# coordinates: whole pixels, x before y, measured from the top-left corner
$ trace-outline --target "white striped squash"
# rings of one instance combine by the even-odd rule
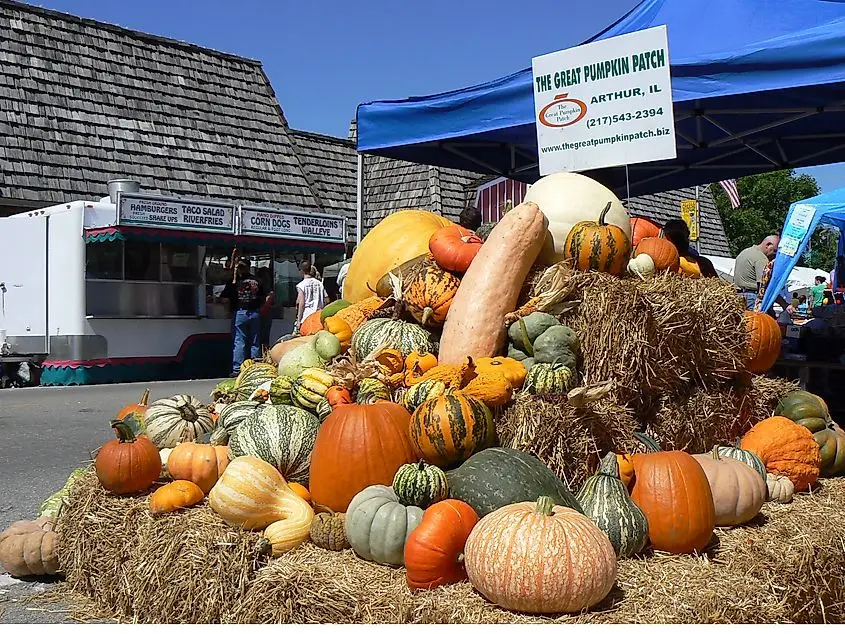
[[[297,407],[282,405],[268,405],[257,410],[234,430],[229,440],[229,454],[231,458],[249,455],[255,456],[274,466],[286,479],[307,485],[312,451],[320,423],[314,415]]]
[[[239,401],[225,405],[220,411],[218,415],[217,425],[212,434],[210,440],[211,444],[220,445],[226,445],[229,441],[232,432],[254,412],[264,406],[261,402],[246,400],[248,401]]]
[[[270,381],[278,376],[278,370],[275,365],[263,362],[255,362],[246,367],[242,367],[235,382],[235,389],[239,400],[244,400],[249,399],[253,392],[265,382]]]
[[[215,426],[211,413],[197,398],[189,395],[176,395],[171,397],[157,400],[149,406],[146,415],[146,434],[158,448],[173,448],[180,442],[194,442],[201,436],[211,431]]]
[[[208,495],[209,506],[229,525],[248,530],[265,528],[275,524],[272,535],[265,535],[273,544],[275,539],[282,547],[290,545],[297,535],[304,541],[309,533],[314,514],[310,505],[290,490],[285,480],[279,472],[261,459],[251,456],[242,456],[232,461]]]
[[[405,358],[413,352],[437,354],[439,347],[439,336],[415,324],[387,318],[376,318],[369,320],[356,330],[351,341],[351,345],[359,359],[366,357],[379,348],[388,347],[399,350]]]

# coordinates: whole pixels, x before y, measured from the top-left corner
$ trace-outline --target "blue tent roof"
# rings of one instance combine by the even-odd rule
[[[629,166],[632,194],[639,195],[789,167],[803,167],[845,160],[845,0],[645,0],[588,42],[665,24],[668,30],[678,153],[674,160]],[[358,150],[363,152],[421,163],[506,175],[531,183],[538,178],[531,68],[491,82],[433,96],[361,104],[358,109]],[[589,173],[618,191],[625,191],[625,173],[621,167]]]
[[[788,281],[788,277],[806,248],[818,224],[826,225],[839,229],[840,235],[838,255],[845,255],[845,241],[841,238],[845,232],[845,188],[839,188],[792,204],[787,214],[768,286],[762,302],[762,311],[768,311]],[[844,285],[845,280],[836,280],[837,287]],[[790,245],[790,238],[794,239]]]

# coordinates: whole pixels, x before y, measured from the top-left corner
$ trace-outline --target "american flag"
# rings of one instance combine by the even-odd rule
[[[736,180],[733,179],[729,180],[725,180],[719,181],[719,183],[729,198],[732,208],[735,209],[740,206],[740,200]]]

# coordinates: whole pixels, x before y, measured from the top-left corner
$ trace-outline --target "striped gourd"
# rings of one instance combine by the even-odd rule
[[[491,410],[479,400],[452,391],[426,401],[412,414],[410,425],[411,440],[417,456],[432,464],[442,467],[449,467],[459,464],[476,452],[491,446],[495,443],[496,435]]]
[[[146,434],[158,448],[174,448],[178,442],[191,442],[212,430],[215,426],[211,413],[197,398],[189,395],[176,395],[171,397],[157,400],[149,406],[145,417],[146,429]]]
[[[572,373],[570,369],[561,364],[534,363],[528,371],[524,384],[524,388],[531,394],[562,393],[566,392],[572,382]]]
[[[250,365],[242,368],[235,382],[235,387],[239,400],[248,400],[255,390],[264,383],[273,379],[278,375],[277,367],[271,364],[262,362],[254,362]]]
[[[445,382],[434,379],[423,381],[409,387],[405,393],[403,403],[406,408],[411,412],[415,411],[424,402],[429,399],[436,398],[445,393],[447,388]]]
[[[216,445],[226,445],[233,431],[263,404],[256,401],[239,401],[225,405],[221,410],[218,415],[217,425],[211,435],[210,439],[210,443]]]
[[[333,408],[326,397],[319,400],[315,408],[316,415],[321,422],[327,418],[331,413]]]
[[[269,391],[269,400],[271,404],[292,404],[291,391],[293,379],[287,376],[277,376],[270,382]]]
[[[719,446],[717,450],[720,456],[734,459],[747,465],[759,473],[764,480],[766,480],[767,472],[765,465],[759,457],[754,453],[748,450],[744,450],[737,446]]]
[[[405,464],[398,469],[394,478],[392,485],[400,503],[406,506],[417,506],[424,509],[432,504],[448,497],[448,485],[445,472],[438,467],[426,464],[423,460],[416,464]]]
[[[307,485],[310,465],[310,458],[320,421],[313,415],[296,407],[283,405],[269,405],[259,409],[235,429],[230,438],[229,445],[229,453],[231,458],[250,455],[260,458],[277,468],[287,480]]]
[[[458,289],[460,282],[459,278],[453,274],[442,269],[433,260],[427,259],[413,267],[407,279],[403,280],[403,298],[410,314],[422,325],[429,326],[441,325],[445,322],[451,303]]]
[[[640,552],[646,545],[648,538],[648,521],[643,513],[632,500],[625,486],[620,480],[618,463],[614,453],[608,452],[603,459],[596,474],[587,479],[576,497],[586,516],[592,519],[595,523],[608,537],[618,557],[628,557]]]
[[[335,382],[334,377],[324,370],[317,368],[306,368],[297,378],[293,380],[291,387],[291,396],[294,404],[306,409],[314,411],[320,400],[324,399],[328,390]]]
[[[631,255],[631,242],[623,228],[605,222],[606,216],[613,204],[609,201],[599,216],[598,222],[588,221],[578,222],[572,227],[565,240],[563,251],[564,258],[573,262],[576,269],[584,271],[590,270],[604,272],[614,275],[620,275],[624,272]]]
[[[356,403],[361,404],[371,404],[379,400],[390,400],[391,396],[390,390],[387,385],[375,378],[364,378],[357,385]]]
[[[354,334],[352,338],[352,347],[358,358],[364,358],[380,348],[387,347],[399,350],[405,358],[413,352],[437,354],[439,347],[439,336],[415,324],[387,318],[375,318],[364,323]]]

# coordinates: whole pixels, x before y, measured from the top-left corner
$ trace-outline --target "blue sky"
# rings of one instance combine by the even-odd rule
[[[291,127],[345,137],[357,104],[366,101],[432,94],[490,80],[530,66],[533,56],[576,45],[637,5],[636,0],[596,0],[584,3],[525,0],[517,3],[498,0],[427,0],[418,3],[405,0],[361,0],[357,2],[294,0],[165,0],[124,1],[106,0],[40,0],[34,4],[261,60]],[[824,190],[845,186],[845,164],[810,169]]]

